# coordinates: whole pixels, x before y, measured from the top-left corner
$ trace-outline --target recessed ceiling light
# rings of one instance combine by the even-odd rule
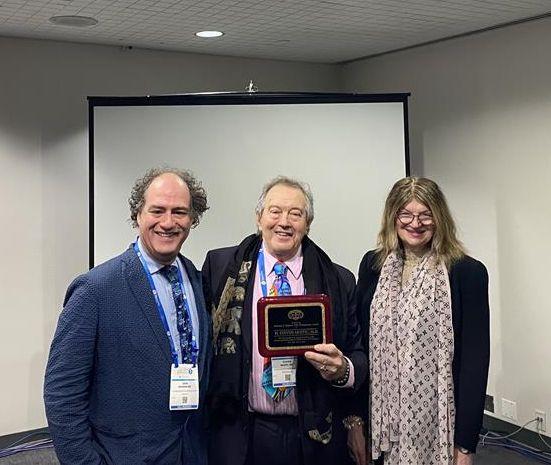
[[[50,22],[56,25],[68,26],[73,27],[87,27],[96,25],[99,22],[95,18],[83,16],[73,15],[66,15],[64,16],[54,16],[49,18]]]
[[[201,31],[194,34],[197,36],[203,38],[215,38],[224,35],[224,33],[220,31]]]

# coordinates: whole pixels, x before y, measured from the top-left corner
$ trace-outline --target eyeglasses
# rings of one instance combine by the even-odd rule
[[[417,218],[418,223],[424,226],[429,226],[433,224],[433,217],[431,213],[424,212],[419,214],[414,214],[408,211],[402,211],[397,214],[397,218],[402,225],[408,225],[412,223],[415,218]]]

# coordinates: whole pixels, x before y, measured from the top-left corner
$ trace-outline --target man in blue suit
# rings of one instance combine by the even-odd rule
[[[139,238],[125,252],[74,280],[68,290],[51,348],[45,377],[44,396],[49,428],[61,465],[201,465],[206,463],[203,409],[208,377],[211,340],[209,316],[205,308],[200,274],[189,260],[180,254],[181,246],[208,207],[205,191],[189,172],[172,169],[152,169],[135,183],[129,200],[132,221],[139,229]]]

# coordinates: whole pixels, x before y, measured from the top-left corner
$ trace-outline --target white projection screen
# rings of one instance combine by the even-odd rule
[[[407,94],[231,94],[198,94],[152,97],[89,97],[90,125],[90,266],[96,265],[122,252],[135,239],[137,232],[129,222],[128,199],[133,182],[150,167],[169,166],[191,170],[207,190],[210,208],[183,246],[182,251],[200,268],[208,250],[236,244],[256,230],[254,210],[263,185],[278,174],[294,177],[309,183],[314,195],[315,217],[309,234],[335,261],[356,273],[362,255],[375,244],[385,197],[393,183],[409,172],[407,129]]]

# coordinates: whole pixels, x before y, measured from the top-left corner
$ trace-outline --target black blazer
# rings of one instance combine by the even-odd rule
[[[451,292],[454,339],[454,354],[452,370],[453,374],[456,413],[455,432],[455,444],[475,453],[482,422],[488,372],[490,349],[488,287],[488,274],[484,265],[471,257],[466,256],[451,266],[449,273]],[[369,346],[369,332],[370,308],[380,274],[375,265],[376,251],[368,251],[360,263],[357,291],[357,307],[359,321],[362,327],[364,344],[367,351]],[[367,419],[368,401],[368,382],[357,396],[357,412]]]
[[[247,397],[251,358],[251,318],[253,287],[251,281],[246,293],[242,324],[243,346],[244,354],[242,380],[244,388],[244,397],[241,411],[223,418],[219,416],[211,418],[210,427],[210,462],[219,465],[236,465],[245,463],[248,439]],[[333,465],[337,463],[343,463],[347,456],[346,449],[346,433],[341,423],[344,412],[344,405],[352,399],[352,389],[344,389],[335,387],[333,399],[333,438],[327,446],[303,436],[303,450],[306,465]],[[361,332],[356,315],[355,280],[353,273],[339,265],[335,265],[348,298],[349,306],[346,310],[347,334],[346,347],[339,347],[352,362],[355,370],[355,389],[362,385],[367,371],[367,363],[365,353],[361,344]],[[207,303],[212,308],[212,298],[216,293],[225,270],[229,262],[233,261],[238,248],[234,246],[210,251],[207,255],[202,269]],[[301,384],[318,382],[319,375],[306,361],[299,358],[297,377],[297,400],[299,411],[299,426],[305,430],[310,418],[316,416],[316,411],[309,409],[310,400],[302,394]],[[253,262],[251,273],[256,273],[256,263]]]

